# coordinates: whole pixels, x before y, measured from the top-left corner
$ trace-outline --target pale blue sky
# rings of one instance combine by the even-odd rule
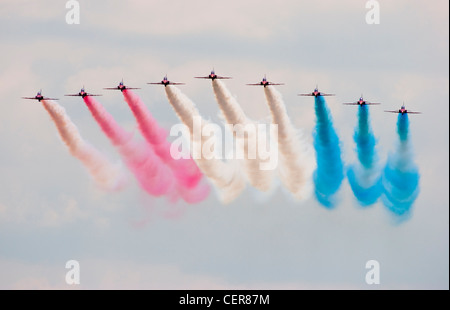
[[[374,289],[365,283],[365,262],[375,258],[381,265],[381,289],[448,289],[449,241],[449,174],[448,1],[380,1],[381,24],[372,26],[365,23],[365,1],[210,1],[171,1],[170,7],[163,1],[81,1],[81,25],[66,25],[65,1],[37,1],[1,1],[0,8],[1,41],[0,79],[2,95],[0,122],[0,288],[69,288],[64,281],[66,260],[77,259],[81,266],[81,288],[345,288]],[[33,96],[41,87],[45,95],[58,98],[84,137],[117,163],[120,157],[100,130],[81,100],[64,98],[62,94],[78,91],[83,84],[89,92],[103,92],[99,100],[122,126],[135,129],[134,118],[119,93],[102,91],[103,87],[115,86],[122,77],[128,85],[143,88],[137,92],[155,117],[167,128],[179,121],[169,104],[162,88],[148,86],[145,82],[158,81],[167,73],[170,79],[188,83],[182,89],[196,104],[203,116],[218,123],[218,110],[210,83],[192,77],[209,73],[213,66],[220,75],[234,76],[225,83],[248,115],[255,120],[266,119],[269,114],[262,89],[246,87],[245,83],[258,82],[265,73],[270,80],[287,84],[279,88],[293,122],[311,140],[315,120],[313,99],[298,97],[297,93],[311,91],[317,83],[321,90],[338,94],[327,100],[342,146],[344,163],[351,164],[356,159],[353,133],[357,120],[357,108],[340,105],[345,101],[357,100],[362,92],[367,100],[382,102],[382,106],[371,107],[372,128],[379,141],[378,151],[384,163],[388,152],[395,150],[397,116],[381,112],[385,109],[397,109],[404,100],[408,108],[424,112],[410,117],[412,140],[420,173],[420,194],[413,207],[412,217],[400,225],[394,225],[391,215],[380,201],[366,210],[359,207],[345,179],[340,191],[341,203],[332,211],[326,210],[313,198],[301,203],[296,202],[281,187],[268,198],[250,187],[232,204],[223,206],[214,194],[198,205],[178,206],[185,211],[174,219],[166,214],[171,208],[164,199],[151,198],[142,192],[134,182],[122,192],[110,193],[97,189],[87,173],[62,143],[47,113],[37,102],[21,100],[20,96]],[[137,228],[133,222],[149,220],[143,227]]]

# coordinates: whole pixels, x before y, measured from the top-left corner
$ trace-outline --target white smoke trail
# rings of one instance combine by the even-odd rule
[[[280,93],[271,86],[264,87],[265,94],[272,116],[272,122],[278,125],[278,141],[280,156],[280,165],[279,169],[281,181],[289,191],[293,194],[295,198],[302,200],[309,197],[313,189],[312,182],[312,175],[316,165],[314,160],[312,147],[307,143],[300,133],[293,126],[288,115]]]
[[[207,159],[203,157],[202,150],[204,145],[210,138],[201,136],[201,131],[209,123],[202,119],[193,102],[177,88],[169,85],[165,87],[167,98],[181,121],[189,128],[192,146],[191,150],[192,156],[200,169],[212,182],[220,191],[221,200],[225,203],[229,203],[238,197],[245,187],[245,181],[237,166],[230,162],[225,162],[216,158]],[[197,125],[199,128],[200,134],[195,134]],[[194,124],[197,120],[201,120],[201,124]]]
[[[98,185],[107,190],[117,190],[125,185],[125,176],[123,171],[117,166],[113,164],[102,154],[92,146],[83,140],[77,128],[67,115],[65,109],[52,100],[41,100],[42,104],[47,111],[54,122],[63,141],[67,146],[71,154],[82,162]]]
[[[261,157],[257,150],[257,145],[260,144],[262,139],[267,139],[267,137],[263,136],[257,131],[248,130],[242,135],[236,135],[236,131],[233,131],[235,138],[239,140],[237,144],[243,148],[243,154],[247,155],[244,160],[244,167],[249,181],[251,185],[260,190],[266,192],[270,190],[272,186],[272,170],[265,170],[261,169],[261,164],[268,161],[268,159],[261,160]],[[228,124],[234,125],[238,124],[243,126],[244,130],[247,125],[249,125],[255,129],[257,124],[248,118],[234,97],[230,93],[223,83],[219,80],[213,80],[212,84],[215,96],[219,106]],[[250,158],[250,154],[256,154],[255,158]]]

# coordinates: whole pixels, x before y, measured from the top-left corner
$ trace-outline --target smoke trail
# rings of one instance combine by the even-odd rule
[[[116,190],[125,185],[125,176],[121,170],[110,162],[105,156],[92,146],[83,140],[77,128],[67,115],[65,109],[52,100],[42,100],[41,102],[46,110],[49,114],[56,126],[61,138],[68,148],[71,154],[82,162],[96,182],[98,184],[105,189],[112,190]]]
[[[174,180],[171,170],[164,164],[160,160],[148,143],[135,141],[132,134],[124,130],[103,107],[103,106],[90,96],[82,98],[93,116],[103,131],[119,151],[128,167],[136,177],[142,189],[154,196],[168,195],[172,202],[179,197],[175,191]]]
[[[384,192],[383,193],[383,202],[388,209],[394,214],[403,218],[409,216],[411,207],[419,193],[419,182],[420,176],[417,167],[414,162],[412,147],[409,138],[409,120],[407,114],[399,114],[397,122],[397,132],[399,137],[399,141],[395,153],[389,154],[387,163],[384,170],[383,179]]]
[[[370,126],[369,119],[369,108],[367,105],[363,105],[358,108],[358,124],[354,134],[354,140],[357,146],[358,164],[352,165],[347,171],[347,176],[352,190],[359,203],[363,206],[367,206],[376,202],[380,196],[382,191],[381,176],[380,168],[378,164],[378,157],[375,148],[377,142]]]
[[[332,117],[324,99],[321,95],[315,98],[315,103],[316,125],[314,135],[314,145],[316,152],[317,168],[314,174],[315,193],[316,197],[321,204],[328,208],[333,208],[336,203],[336,194],[340,187],[344,176],[343,171],[343,163],[341,157],[340,142],[332,123]]]
[[[259,190],[267,192],[272,188],[272,170],[261,170],[261,163],[269,161],[266,159],[262,160],[260,155],[257,151],[257,145],[261,143],[260,140],[268,138],[264,137],[256,131],[250,130],[242,135],[236,135],[236,131],[233,132],[236,138],[242,140],[237,144],[242,146],[243,150],[243,154],[248,154],[245,158],[244,165],[250,184]],[[219,80],[212,80],[212,84],[215,96],[221,110],[228,124],[234,125],[239,124],[245,131],[246,126],[251,126],[256,129],[256,123],[248,119],[244,112],[234,97],[230,93],[223,83]],[[256,154],[255,158],[250,158],[249,154]]]
[[[278,146],[280,154],[281,164],[279,171],[281,180],[288,190],[298,199],[304,199],[309,197],[312,190],[311,177],[315,167],[314,161],[311,156],[312,151],[310,146],[306,142],[302,136],[296,131],[292,124],[288,115],[280,93],[272,87],[264,87],[265,94],[272,116],[272,123],[278,124]]]
[[[191,150],[193,157],[201,171],[207,176],[220,191],[220,195],[221,199],[224,203],[228,203],[238,197],[245,187],[245,182],[237,167],[233,166],[231,162],[225,162],[216,158],[207,159],[202,154],[203,145],[209,140],[201,135],[201,130],[209,123],[202,119],[193,102],[177,88],[169,85],[165,87],[167,98],[181,121],[189,128],[191,142],[193,146]]]
[[[181,158],[177,160],[172,157],[170,153],[171,144],[167,140],[168,133],[165,129],[159,126],[157,122],[146,108],[144,104],[138,96],[129,90],[125,89],[123,93],[124,98],[131,109],[139,125],[139,129],[146,140],[153,148],[155,152],[163,162],[169,166],[174,174],[180,190],[184,198],[190,202],[198,202],[205,199],[209,193],[209,185],[200,182],[204,176],[191,158],[185,159]]]

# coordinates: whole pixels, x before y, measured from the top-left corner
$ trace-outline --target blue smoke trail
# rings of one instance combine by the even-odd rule
[[[378,163],[378,156],[375,149],[377,143],[369,123],[369,107],[366,105],[361,105],[358,110],[358,116],[359,122],[354,134],[354,139],[358,156],[358,164],[352,165],[347,171],[347,175],[349,183],[354,194],[361,206],[368,206],[374,204],[381,195],[382,191],[381,173]]]
[[[411,208],[419,193],[419,181],[420,177],[418,169],[414,162],[412,149],[409,137],[409,120],[407,114],[398,114],[397,131],[399,137],[399,141],[395,153],[389,154],[388,161],[384,170],[383,179],[384,192],[383,201],[384,205],[394,214],[399,216],[399,220],[409,217]]]
[[[331,209],[336,205],[336,199],[335,195],[340,187],[344,177],[343,168],[343,163],[341,157],[340,141],[333,127],[331,114],[323,97],[318,95],[315,100],[316,125],[315,130],[313,135],[314,139],[314,147],[316,152],[317,168],[314,174],[315,194],[318,201],[324,206]]]

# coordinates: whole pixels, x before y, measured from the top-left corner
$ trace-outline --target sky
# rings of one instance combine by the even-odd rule
[[[293,1],[210,1],[203,0],[143,1],[80,1],[80,24],[67,24],[65,1],[48,0],[36,2],[3,0],[0,4],[1,41],[0,78],[2,96],[0,120],[0,289],[449,289],[449,273],[449,32],[448,1],[379,1],[380,24],[366,24],[366,1]],[[345,177],[337,194],[338,203],[331,209],[324,207],[314,196],[298,202],[280,183],[269,195],[249,186],[230,204],[222,203],[214,189],[204,201],[195,204],[171,203],[164,197],[152,197],[141,190],[117,151],[98,127],[81,98],[63,97],[68,93],[76,93],[83,85],[88,92],[104,94],[98,100],[120,125],[141,138],[133,115],[119,92],[102,90],[116,85],[123,78],[126,85],[142,88],[135,90],[160,125],[167,129],[180,122],[168,101],[163,87],[145,84],[160,81],[166,73],[170,80],[187,83],[178,88],[193,101],[203,118],[219,124],[223,121],[210,82],[192,77],[209,74],[213,67],[218,75],[233,76],[224,83],[250,119],[263,122],[271,118],[262,88],[244,85],[259,82],[266,73],[268,81],[285,83],[275,88],[281,93],[292,123],[312,146],[316,119],[313,98],[296,96],[319,86],[319,90],[337,95],[326,99],[346,167],[358,161],[353,137],[358,121],[358,107],[346,106],[341,102],[356,101],[362,93],[365,99],[382,104],[370,107],[370,118],[380,162],[384,164],[397,147],[397,115],[382,111],[398,109],[404,103],[408,109],[423,112],[409,117],[410,142],[420,177],[418,195],[412,206],[410,216],[401,221],[379,200],[371,206],[361,207]],[[69,153],[42,104],[21,97],[35,95],[41,88],[44,96],[57,98],[84,139],[127,173],[127,184],[122,190],[108,191],[98,187],[80,162]],[[380,284],[366,284],[366,261],[377,260],[380,266]],[[69,259],[80,263],[80,285],[68,285],[65,280]]]

